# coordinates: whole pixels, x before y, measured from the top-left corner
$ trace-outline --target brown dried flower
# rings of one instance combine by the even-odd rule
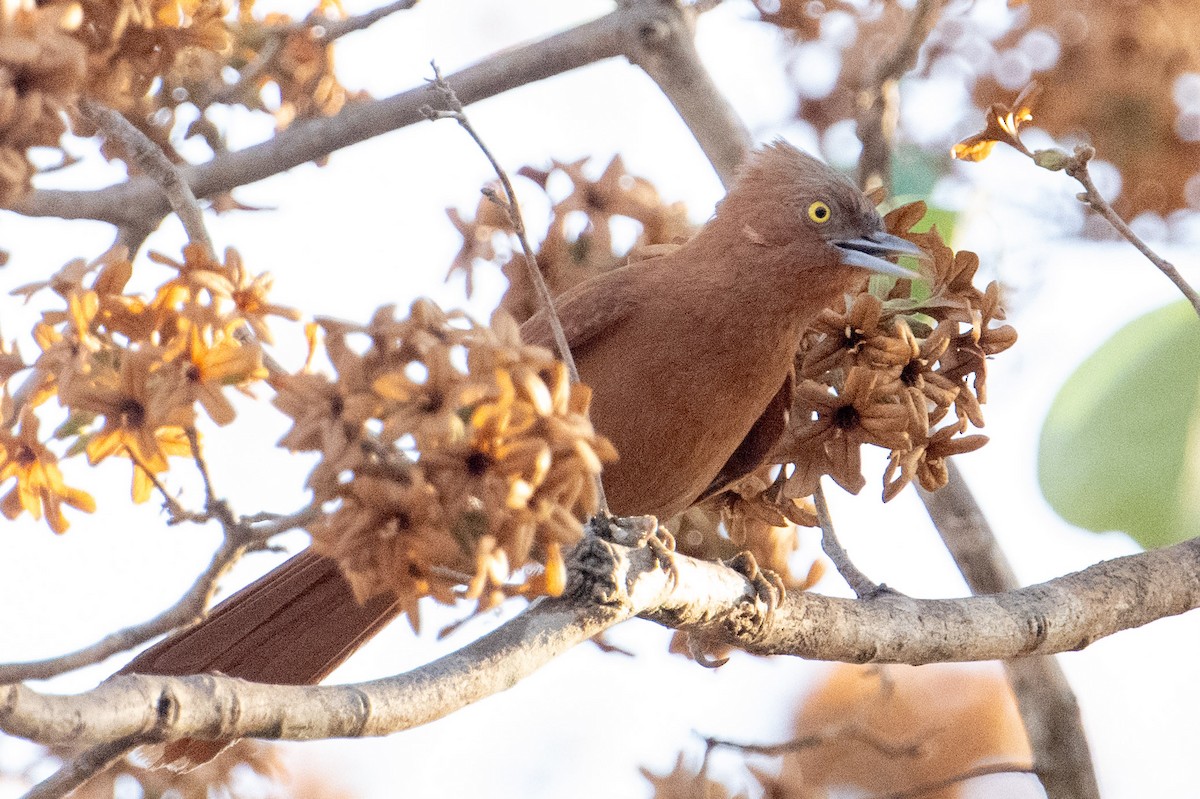
[[[562,552],[581,536],[581,521],[598,507],[596,480],[603,462],[616,456],[610,444],[594,432],[586,415],[589,393],[584,386],[570,386],[564,367],[546,349],[522,345],[516,323],[501,311],[486,328],[457,313],[447,314],[427,300],[417,300],[403,320],[385,307],[364,327],[324,321],[326,351],[338,374],[332,381],[305,373],[284,379],[275,404],[296,421],[283,443],[296,448],[319,449],[323,458],[308,480],[318,502],[337,502],[331,512],[311,527],[316,547],[338,559],[358,593],[364,597],[386,590],[396,594],[417,625],[416,601],[425,595],[447,603],[458,597],[474,600],[482,610],[513,592],[561,590]],[[536,559],[547,568],[535,582],[525,567]]]

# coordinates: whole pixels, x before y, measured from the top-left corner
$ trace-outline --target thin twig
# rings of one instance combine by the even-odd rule
[[[1035,774],[1033,767],[1025,764],[1011,763],[998,763],[979,766],[950,777],[930,782],[901,791],[878,797],[876,799],[917,799],[955,784],[980,777],[998,774]]]
[[[434,109],[426,105],[422,112],[431,120],[447,118],[455,120],[471,137],[490,163],[498,177],[504,192],[504,198],[485,190],[485,194],[505,210],[521,245],[528,275],[538,294],[541,305],[546,310],[559,356],[567,366],[572,383],[580,382],[578,373],[569,345],[557,314],[552,296],[546,284],[532,247],[528,240],[525,227],[514,190],[507,174],[470,122],[461,103],[450,85],[444,80],[436,63],[430,62],[435,76],[431,83],[447,103],[449,110]]]
[[[209,103],[232,103],[274,63],[288,37],[297,33],[307,33],[314,41],[329,44],[350,33],[362,30],[399,11],[411,9],[419,0],[398,0],[362,14],[343,19],[327,18],[314,12],[301,21],[270,27],[266,32],[268,39],[253,59],[241,71],[236,82],[224,87],[212,97]]]
[[[1090,175],[1088,163],[1095,155],[1095,149],[1087,145],[1081,145],[1076,148],[1074,157],[1069,160],[1065,167],[1066,173],[1075,179],[1086,189],[1077,198],[1097,212],[1124,238],[1129,242],[1165,275],[1175,285],[1191,304],[1200,316],[1200,294],[1181,276],[1176,267],[1153,251],[1128,225],[1116,212],[1096,187]]]
[[[185,429],[185,434],[188,440],[193,460],[201,477],[205,493],[206,507],[211,510],[216,500],[209,471],[201,450],[197,431],[194,427],[190,426]]]
[[[317,509],[309,507],[293,514],[272,517],[269,523],[253,525],[244,520],[239,525],[227,528],[222,543],[211,559],[209,564],[183,596],[172,606],[150,620],[114,632],[93,643],[74,652],[42,660],[22,663],[0,664],[0,684],[14,683],[32,679],[45,679],[99,662],[115,654],[126,651],[162,634],[199,621],[205,616],[220,581],[229,570],[246,552],[262,548],[276,535],[305,525],[315,517]]]
[[[79,104],[80,111],[108,136],[121,142],[138,167],[158,183],[176,215],[181,221],[190,241],[204,246],[210,255],[214,252],[211,240],[204,225],[202,210],[189,184],[177,166],[168,159],[162,149],[120,113],[93,100],[82,98]]]
[[[396,0],[396,1],[358,15],[340,19],[323,19],[315,15],[310,15],[306,21],[310,29],[321,28],[320,32],[314,31],[314,38],[323,42],[330,43],[348,34],[362,30],[397,12],[413,8],[419,0]]]
[[[705,737],[706,752],[719,747],[732,748],[744,753],[774,756],[801,751],[833,743],[851,740],[867,745],[886,757],[895,759],[920,757],[925,751],[921,741],[913,741],[905,743],[895,743],[882,740],[855,726],[847,726],[809,735],[774,744],[747,744],[711,737]]]
[[[286,39],[286,33],[281,32],[277,33],[273,32],[270,40],[265,43],[253,59],[242,69],[237,80],[233,83],[225,86],[208,100],[208,104],[226,104],[235,102],[268,68],[275,60],[280,52]]]
[[[881,591],[888,590],[885,586],[877,584],[855,566],[837,538],[822,487],[818,484],[813,496],[815,508],[822,533],[822,548],[859,599],[871,598],[878,595]]]
[[[453,89],[444,79],[435,62],[430,62],[435,78],[429,83],[437,90],[448,107],[448,111],[427,106],[422,108],[422,113],[431,120],[447,118],[455,120],[473,140],[490,163],[503,188],[504,197],[485,189],[484,194],[504,209],[511,223],[522,248],[527,274],[536,291],[547,318],[559,356],[566,366],[572,385],[580,382],[579,374],[553,300],[527,236],[515,191],[505,169],[500,164],[470,122],[460,101]],[[600,515],[608,516],[608,506],[601,478],[596,476]]]

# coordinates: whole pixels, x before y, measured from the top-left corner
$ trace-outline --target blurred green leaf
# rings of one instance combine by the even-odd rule
[[[903,144],[895,150],[892,165],[892,194],[896,196],[912,195],[923,198],[929,197],[938,178],[947,173],[950,160],[947,153],[934,153],[911,144]]]
[[[1043,426],[1039,450],[1039,480],[1043,494],[1063,519],[1092,531],[1124,530],[1147,548],[1168,545],[1200,533],[1200,320],[1187,302],[1181,302],[1158,309],[1126,325],[1096,351],[1074,373],[1060,391]]]

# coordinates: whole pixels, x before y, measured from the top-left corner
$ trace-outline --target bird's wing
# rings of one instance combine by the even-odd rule
[[[789,370],[784,382],[740,444],[696,502],[700,502],[719,493],[741,478],[757,469],[768,456],[787,426],[794,395],[794,370]]]
[[[636,282],[623,273],[629,269],[644,268],[645,261],[603,273],[574,287],[555,299],[556,311],[572,353],[577,356],[601,333],[610,330],[625,320],[637,306],[639,298],[634,288]],[[542,346],[556,350],[546,311],[540,311],[521,325],[522,340],[526,343]]]

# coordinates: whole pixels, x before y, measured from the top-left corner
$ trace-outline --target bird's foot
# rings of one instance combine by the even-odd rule
[[[745,551],[722,563],[744,576],[751,584],[755,594],[728,620],[730,632],[739,640],[750,642],[760,638],[772,625],[776,611],[786,600],[786,588],[780,576],[773,571],[760,569],[752,553]]]
[[[620,557],[613,543],[604,536],[589,534],[584,537],[574,549],[569,557],[568,580],[565,594],[573,598],[604,606],[618,606],[629,599],[623,582],[618,577]]]
[[[673,556],[676,545],[675,538],[666,528],[661,526],[655,516],[617,517],[599,514],[588,522],[585,532],[601,539],[632,548],[645,547],[649,549],[657,566],[667,572],[672,585],[678,582],[679,572]]]

